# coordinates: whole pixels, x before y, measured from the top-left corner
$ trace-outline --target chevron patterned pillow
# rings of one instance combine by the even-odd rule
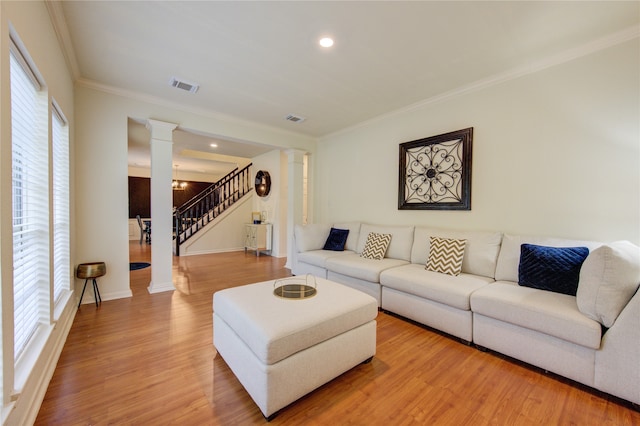
[[[436,237],[431,236],[430,239],[430,248],[426,268],[427,270],[456,276],[461,273],[463,259],[466,240],[462,239],[452,239]]]
[[[367,237],[366,243],[361,255],[361,257],[368,259],[379,260],[383,259],[391,240],[391,234],[381,234],[373,232],[370,232]]]

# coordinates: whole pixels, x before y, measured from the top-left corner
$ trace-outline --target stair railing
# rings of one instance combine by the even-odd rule
[[[250,169],[252,163],[240,170],[237,168],[179,207],[174,210],[175,253],[179,256],[180,246],[210,222],[230,207],[252,189],[250,175]]]

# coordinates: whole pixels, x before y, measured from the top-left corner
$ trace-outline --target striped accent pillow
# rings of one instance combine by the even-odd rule
[[[461,273],[463,259],[466,240],[462,239],[452,239],[436,237],[431,236],[430,239],[430,248],[427,262],[426,269],[430,271],[442,273],[450,275],[457,276]]]
[[[367,237],[367,239],[361,257],[368,259],[379,260],[383,259],[391,240],[391,234],[381,234],[373,232],[370,232]]]

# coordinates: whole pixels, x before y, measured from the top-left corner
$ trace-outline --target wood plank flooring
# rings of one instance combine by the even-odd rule
[[[90,304],[82,305],[78,312],[36,421],[38,425],[262,425],[266,423],[259,410],[212,345],[212,294],[219,289],[290,275],[282,259],[237,252],[231,253],[174,258],[173,275],[178,291],[150,295],[147,290],[151,272],[149,268],[131,272],[132,298],[103,302],[99,309]],[[378,315],[377,353],[372,362],[358,366],[281,411],[271,425],[403,425],[418,424],[441,425],[640,425],[640,413],[624,402],[490,352],[482,352],[451,338],[388,314]],[[130,244],[131,261],[150,261],[150,245]]]

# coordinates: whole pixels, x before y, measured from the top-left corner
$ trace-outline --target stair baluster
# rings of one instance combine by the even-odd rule
[[[253,189],[250,184],[250,168],[253,164],[249,164],[241,170],[235,169],[231,172],[185,203],[174,210],[175,255],[180,256],[180,246],[218,216]]]

